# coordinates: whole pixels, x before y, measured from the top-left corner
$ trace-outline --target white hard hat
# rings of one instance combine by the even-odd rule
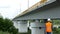
[[[48,17],[47,21],[51,21],[50,17],[49,19]]]

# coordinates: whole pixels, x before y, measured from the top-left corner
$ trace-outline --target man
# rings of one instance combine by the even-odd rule
[[[52,24],[50,19],[48,19],[48,20],[45,25],[46,25],[46,32],[47,34],[51,34],[52,30]]]

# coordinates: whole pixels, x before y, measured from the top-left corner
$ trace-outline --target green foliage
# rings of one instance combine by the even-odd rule
[[[2,30],[3,26],[2,28],[4,21],[4,20],[1,16],[0,21],[0,30]]]
[[[3,19],[1,16],[0,21],[0,31],[6,32],[6,31],[13,34],[17,34],[18,32],[18,30],[13,26],[13,22],[9,19],[7,18]]]
[[[16,29],[13,25],[8,31],[13,34],[17,34],[18,33],[18,29]]]
[[[7,32],[0,31],[0,34],[9,34],[11,33]]]
[[[2,28],[3,26],[2,30],[3,28],[3,31],[8,31],[8,30],[12,25],[13,27],[13,22],[9,19],[5,18],[3,22]]]
[[[53,34],[60,34],[60,28],[54,28],[53,30]]]
[[[53,24],[56,25],[60,25],[60,20],[53,20]]]

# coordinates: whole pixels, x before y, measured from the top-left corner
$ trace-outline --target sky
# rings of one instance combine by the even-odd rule
[[[0,14],[5,18],[13,19],[13,18],[24,11],[24,10],[28,9],[28,0],[0,0]],[[41,0],[29,0],[29,7],[30,7],[36,3],[40,1]]]

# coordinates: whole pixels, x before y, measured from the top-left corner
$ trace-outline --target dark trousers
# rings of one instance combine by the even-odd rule
[[[47,34],[51,34],[51,32],[47,32]]]

